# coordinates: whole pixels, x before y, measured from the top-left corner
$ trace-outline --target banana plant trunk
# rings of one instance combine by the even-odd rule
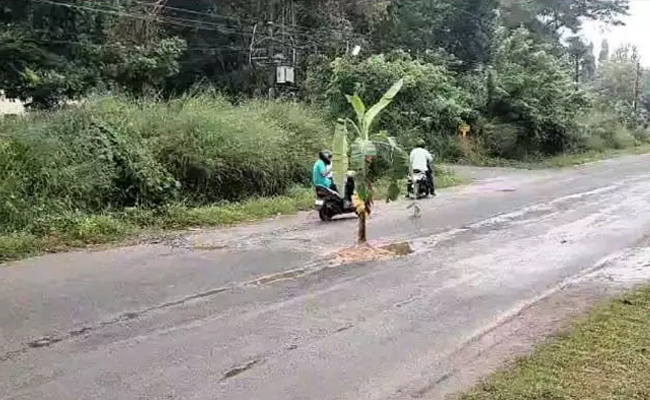
[[[366,225],[367,215],[365,211],[361,211],[358,216],[359,223],[358,226],[358,244],[366,244],[367,242],[367,234]]]

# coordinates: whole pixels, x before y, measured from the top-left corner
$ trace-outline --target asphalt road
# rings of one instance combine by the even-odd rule
[[[473,185],[442,191],[438,198],[420,201],[422,216],[412,220],[404,202],[378,206],[369,225],[369,236],[377,243],[410,239],[417,252],[400,260],[338,266],[329,262],[331,252],[354,243],[355,219],[322,224],[313,212],[220,231],[194,231],[160,243],[94,252],[80,252],[40,257],[0,266],[0,399],[202,399],[251,400],[436,398],[449,389],[443,385],[464,367],[459,364],[462,352],[542,300],[575,283],[590,280],[602,282],[650,278],[645,242],[650,226],[650,156],[634,156],[560,171],[458,170],[476,179]]]

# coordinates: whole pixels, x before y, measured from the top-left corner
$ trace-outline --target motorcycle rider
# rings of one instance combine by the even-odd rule
[[[312,182],[314,186],[318,187],[322,187],[336,191],[337,191],[336,185],[334,183],[332,177],[332,153],[328,150],[324,150],[318,153],[319,158],[314,164],[312,172]]]
[[[414,173],[421,172],[425,173],[427,180],[428,195],[436,196],[433,178],[433,157],[429,151],[424,148],[425,143],[423,139],[419,139],[416,143],[416,147],[410,152],[410,161],[411,169]]]
[[[330,150],[323,150],[319,152],[319,159],[314,164],[312,172],[312,182],[315,187],[321,187],[329,189],[339,193],[337,186],[333,180],[332,161],[333,156]],[[347,207],[351,202],[351,197],[354,190],[354,182],[349,176],[345,186],[344,199]]]

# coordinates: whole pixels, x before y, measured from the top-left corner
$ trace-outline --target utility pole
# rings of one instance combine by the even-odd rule
[[[274,41],[275,17],[275,0],[268,0],[268,20],[267,20],[269,40],[268,41],[267,55],[269,62],[269,78],[268,83],[269,87],[269,91],[268,93],[271,100],[275,98],[275,90],[276,68],[273,62],[275,54]]]
[[[266,74],[266,89],[268,98],[275,99],[294,88],[295,77],[294,73],[297,62],[297,49],[295,33],[296,29],[296,11],[294,0],[258,0],[258,22],[252,26],[252,36],[249,48],[249,64],[251,68],[258,68]]]
[[[634,111],[636,115],[638,108],[638,107],[640,100],[640,88],[641,68],[640,61],[637,61],[636,68],[636,74],[634,92]]]

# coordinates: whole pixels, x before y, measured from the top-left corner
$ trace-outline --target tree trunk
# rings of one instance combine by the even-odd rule
[[[358,237],[358,244],[366,244],[367,240],[366,231],[366,215],[365,211],[363,211],[359,213]]]

